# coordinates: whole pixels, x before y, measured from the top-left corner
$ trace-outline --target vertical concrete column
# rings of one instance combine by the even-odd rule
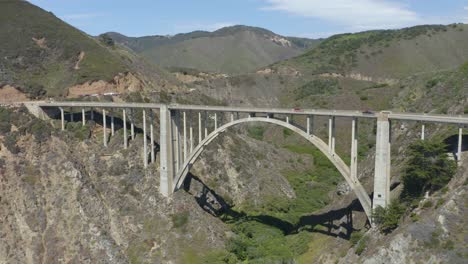
[[[171,115],[170,111],[166,105],[161,105],[160,110],[160,189],[159,187],[160,192],[163,196],[168,197],[173,192],[172,183],[174,177],[173,164],[172,142],[171,133]]]
[[[59,107],[61,115],[61,130],[63,131],[65,128],[64,113],[64,109],[61,107]]]
[[[193,151],[194,146],[193,137],[193,122],[192,117],[193,119],[192,112],[190,112],[189,119],[189,123],[190,129],[189,127],[190,141],[190,153],[194,152]]]
[[[214,116],[214,128],[216,131],[217,127],[217,114],[215,111]]]
[[[204,133],[205,133],[204,137],[206,138],[208,135],[208,115],[207,111],[205,111],[204,116]]]
[[[457,161],[460,163],[462,159],[462,141],[463,133],[463,129],[460,125],[459,130],[458,142],[457,157]]]
[[[231,119],[231,122],[235,121],[234,120],[234,115],[231,111],[230,115]]]
[[[85,110],[86,109],[82,108],[82,126],[85,126],[86,123]]]
[[[331,116],[329,116],[329,126],[328,141],[329,153],[333,153],[333,134],[334,118]]]
[[[307,116],[306,123],[306,129],[307,135],[310,135],[310,118],[311,117]]]
[[[124,148],[127,149],[128,145],[127,131],[126,114],[126,110],[125,107],[122,111],[123,117],[123,130],[124,144]]]
[[[90,110],[90,119],[93,120],[94,120],[94,110],[92,107]]]
[[[111,136],[114,136],[115,131],[114,118],[114,114],[112,114],[111,117]]]
[[[131,115],[130,117],[131,121],[130,119],[131,125],[131,139],[134,140],[135,140],[135,136],[134,123],[134,110],[132,107],[130,110],[130,115]]]
[[[335,154],[336,138],[336,119],[334,115],[332,118],[332,146],[331,150],[333,154]]]
[[[286,116],[286,123],[289,123],[289,116]]]
[[[352,120],[352,129],[351,150],[351,159],[350,166],[351,178],[356,184],[357,180],[357,169],[358,139],[358,121],[356,117],[355,116]]]
[[[69,111],[70,115],[70,121],[73,122],[74,122],[74,119],[73,108],[70,107]]]
[[[143,126],[143,154],[144,168],[147,168],[148,163],[147,154],[147,143],[146,126],[146,110],[144,109],[142,110]]]
[[[102,110],[102,114],[103,130],[103,138],[104,146],[107,147],[107,140],[106,123],[106,114],[105,109]]]
[[[177,111],[176,110],[172,116],[172,120],[173,132],[172,137],[174,144],[173,150],[174,152],[174,171],[177,173],[179,171],[180,165],[181,163],[179,158],[180,156],[179,152],[180,152],[179,132],[179,121],[178,123],[179,112]]]
[[[390,139],[391,137],[390,132],[390,128],[391,128],[387,113],[379,113],[377,121],[376,149],[375,162],[374,189],[373,200],[373,204],[372,208],[374,209],[380,206],[385,208],[389,204],[390,200],[390,154]]]
[[[201,112],[198,112],[198,117],[199,129],[198,133],[199,132],[198,134],[199,138],[198,144],[200,144],[202,140],[202,121]]]
[[[151,163],[154,163],[155,161],[154,143],[154,114],[153,109],[150,109],[150,137],[151,143],[150,141],[151,155]]]
[[[188,150],[187,147],[187,135],[186,118],[186,113],[184,110],[183,115],[183,161],[185,162],[187,159]]]
[[[421,131],[421,140],[425,140],[425,124],[422,124]]]

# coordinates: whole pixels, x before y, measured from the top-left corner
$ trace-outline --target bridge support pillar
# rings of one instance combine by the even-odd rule
[[[64,118],[64,110],[61,106],[59,109],[60,109],[61,117],[61,130],[63,131],[65,129]]]
[[[457,155],[457,161],[460,163],[462,159],[462,141],[463,133],[463,129],[460,125],[459,130],[458,142]]]
[[[124,109],[122,110],[123,120],[123,126],[124,148],[127,149],[128,145],[127,131],[126,114],[126,109]]]
[[[73,108],[71,108],[69,109],[70,117],[70,122],[74,122],[74,119]]]
[[[421,129],[421,140],[425,140],[425,124],[422,124]]]
[[[373,198],[373,203],[372,208],[374,209],[380,206],[384,208],[387,207],[390,202],[390,172],[391,154],[390,150],[391,146],[391,134],[390,136],[391,126],[390,122],[388,119],[388,114],[384,113],[380,113],[377,120],[376,150],[375,161],[374,189]]]
[[[146,110],[144,109],[142,110],[143,128],[143,156],[144,168],[147,168],[148,164],[147,153],[147,139],[146,122]]]
[[[107,139],[106,118],[106,113],[104,108],[102,113],[103,129],[103,141],[104,147],[107,147]]]
[[[351,160],[350,165],[351,179],[352,179],[354,183],[356,183],[358,179],[357,174],[357,169],[358,139],[358,125],[357,118],[353,118],[352,123],[352,131],[351,152]]]
[[[134,110],[132,109],[130,109],[131,129],[131,139],[134,140],[135,140],[135,136],[134,123]]]
[[[202,121],[201,112],[198,112],[198,125],[199,129],[198,134],[199,139],[198,144],[200,144],[202,140]]]
[[[111,136],[113,137],[115,132],[114,117],[114,115],[111,115]]]
[[[160,109],[160,188],[160,192],[163,196],[167,197],[171,195],[173,191],[173,181],[174,175],[173,164],[173,155],[172,151],[173,147],[172,140],[171,115],[170,111],[166,105],[162,105]]]
[[[334,154],[335,152],[335,133],[336,135],[335,128],[335,118],[334,116],[330,116],[329,119],[329,136],[328,141],[329,153]]]
[[[187,136],[187,126],[186,117],[186,113],[184,110],[183,115],[183,161],[182,163],[186,161],[187,160],[188,152],[187,145],[188,147]]]
[[[154,114],[153,109],[150,109],[150,137],[151,143],[150,141],[151,155],[151,163],[154,163],[155,161],[154,143]]]
[[[85,110],[86,109],[82,108],[82,126],[85,126],[86,122],[86,119]]]

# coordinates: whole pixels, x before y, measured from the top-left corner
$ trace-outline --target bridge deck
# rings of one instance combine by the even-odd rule
[[[225,112],[258,113],[292,115],[307,115],[326,116],[345,117],[368,118],[377,118],[380,112],[370,113],[366,113],[354,110],[337,110],[315,109],[295,109],[273,108],[242,107],[222,106],[183,105],[176,104],[167,104],[168,108],[174,110],[210,111]],[[146,103],[127,103],[105,102],[45,102],[24,102],[37,105],[41,107],[87,107],[110,108],[129,108],[152,109],[159,109],[164,104]],[[388,118],[392,120],[398,120],[415,121],[439,123],[448,123],[462,125],[468,125],[468,116],[464,115],[443,115],[419,113],[403,113],[389,112]]]

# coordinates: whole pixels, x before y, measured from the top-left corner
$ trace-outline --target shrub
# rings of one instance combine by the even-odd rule
[[[8,109],[2,108],[0,108],[0,133],[6,133],[10,132],[11,126],[11,113]]]
[[[422,206],[424,208],[429,208],[433,206],[433,204],[431,200],[428,200],[424,202]]]
[[[364,250],[365,250],[367,246],[367,242],[368,238],[364,236],[362,239],[360,239],[358,244],[355,250],[355,252],[357,255],[361,255]]]
[[[350,237],[350,240],[349,240],[352,245],[353,246],[357,244],[363,237],[363,233],[359,232],[353,232]]]
[[[34,135],[35,139],[39,141],[40,142],[44,142],[50,135],[51,131],[49,127],[44,121],[37,119],[33,119],[32,123],[30,126],[30,132]]]
[[[175,228],[180,228],[184,226],[188,223],[189,213],[188,211],[183,211],[173,214],[171,217],[172,223]]]
[[[19,153],[19,149],[17,145],[16,146],[17,138],[17,134],[16,136],[15,132],[4,137],[4,144],[7,149],[13,154],[17,154]]]
[[[264,127],[258,126],[252,126],[254,127],[249,127],[247,130],[249,138],[250,137],[259,140],[263,140],[264,135],[264,131],[265,131]]]
[[[395,200],[386,208],[380,207],[380,206],[375,209],[372,216],[374,221],[379,227],[380,231],[386,234],[391,232],[399,226],[399,222],[405,211],[404,207],[399,201]]]
[[[404,185],[403,189],[402,196],[408,198],[420,198],[425,191],[435,191],[445,186],[453,176],[456,170],[456,162],[448,159],[446,152],[446,145],[441,142],[433,142],[420,140],[409,147],[409,158],[402,179]]]

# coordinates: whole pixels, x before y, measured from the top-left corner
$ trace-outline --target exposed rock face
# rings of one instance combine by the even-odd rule
[[[52,137],[41,143],[28,134],[19,138],[19,154],[12,154],[2,145],[0,152],[0,212],[0,263],[124,263],[133,262],[160,263],[180,263],[191,252],[201,253],[208,249],[223,248],[227,229],[221,221],[212,217],[201,209],[191,196],[183,192],[176,193],[174,199],[168,200],[159,196],[156,166],[146,171],[142,169],[140,154],[142,140],[140,135],[127,151],[121,150],[120,138],[112,138],[107,149],[103,149],[91,139],[81,142],[69,137],[66,132]]]
[[[412,219],[405,219],[401,226],[395,230],[392,234],[385,236],[381,234],[376,230],[370,230],[367,234],[368,240],[366,251],[359,257],[354,253],[355,249],[353,248],[349,251],[347,255],[340,263],[353,263],[360,262],[368,264],[387,263],[466,263],[466,238],[465,234],[467,214],[466,201],[467,193],[468,189],[465,182],[468,177],[467,163],[465,163],[458,173],[448,186],[452,189],[446,193],[438,193],[422,201],[421,204],[425,203],[430,200],[433,204],[428,209],[421,206],[415,210]]]
[[[0,87],[0,103],[12,103],[17,102],[28,101],[29,99],[25,94],[18,90],[14,87],[10,85],[6,85],[2,87]]]
[[[68,97],[71,98],[87,95],[110,93],[138,92],[143,90],[144,85],[143,81],[134,74],[130,73],[125,74],[120,74],[115,77],[111,82],[107,82],[102,80],[91,82],[87,82],[83,84],[73,86],[69,88]]]

